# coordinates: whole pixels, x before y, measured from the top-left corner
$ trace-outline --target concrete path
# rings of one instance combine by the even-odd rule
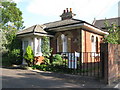
[[[106,86],[98,81],[98,80],[86,78],[78,77],[80,78],[73,76],[71,78],[71,76],[60,74],[48,72],[38,71],[34,71],[18,69],[10,69],[2,68],[2,88],[102,88]]]

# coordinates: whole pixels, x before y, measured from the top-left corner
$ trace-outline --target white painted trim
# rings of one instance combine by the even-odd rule
[[[110,33],[106,32],[105,32],[99,29],[89,25],[85,23],[84,24],[85,27],[90,29],[91,30],[92,28],[92,31],[100,34],[107,35]]]
[[[53,35],[42,34],[38,33],[34,33],[34,35],[40,36],[44,36],[53,37]]]
[[[39,36],[43,36],[54,37],[53,35],[42,34],[38,33],[30,33],[28,34],[24,34],[16,36],[18,37],[22,37],[33,36],[31,35],[35,36],[33,35]]]

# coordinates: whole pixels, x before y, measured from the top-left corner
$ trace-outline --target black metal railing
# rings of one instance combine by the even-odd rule
[[[73,52],[60,52],[56,54],[60,54],[62,58],[62,63],[61,65],[65,67],[60,69],[63,69],[63,71],[73,74],[77,74],[85,76],[101,77],[102,75],[101,69],[102,67],[102,63],[100,59],[100,54],[101,56],[100,52],[77,52],[71,53]]]

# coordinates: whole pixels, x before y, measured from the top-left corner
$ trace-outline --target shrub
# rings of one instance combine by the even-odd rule
[[[2,66],[11,66],[12,65],[8,57],[8,54],[3,53],[5,54],[3,55],[2,56]],[[5,55],[7,56],[4,56]]]
[[[11,51],[9,51],[8,56],[11,64],[21,64],[22,62],[22,53],[21,55],[22,51],[21,53],[20,49],[14,49]]]
[[[58,65],[62,64],[62,59],[61,55],[57,54],[54,56],[53,55],[52,61],[53,59],[53,64],[60,64]]]
[[[32,66],[33,65],[34,57],[33,51],[31,47],[32,46],[28,46],[26,49],[26,54],[25,52],[24,58],[28,64],[28,66]]]

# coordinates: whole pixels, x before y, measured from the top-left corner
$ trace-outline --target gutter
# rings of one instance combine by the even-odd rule
[[[106,32],[105,32],[97,28],[91,26],[85,23],[84,22],[84,26],[87,28],[92,29],[92,31],[100,34],[107,35],[110,33]]]

